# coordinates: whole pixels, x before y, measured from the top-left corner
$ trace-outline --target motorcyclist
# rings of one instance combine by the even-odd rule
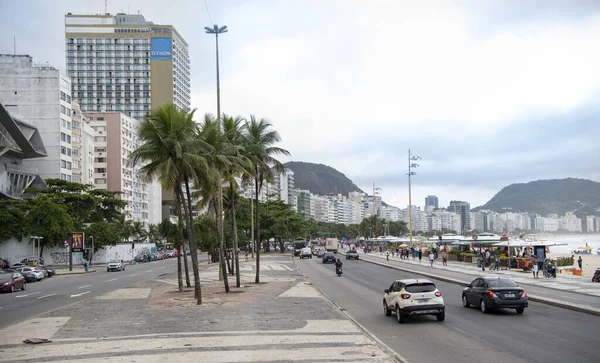
[[[341,270],[343,265],[342,261],[338,258],[335,263],[336,271],[336,273],[339,268]]]

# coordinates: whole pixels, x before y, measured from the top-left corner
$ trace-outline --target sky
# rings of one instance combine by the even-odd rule
[[[199,115],[216,112],[215,40],[202,29],[211,24],[227,25],[230,31],[219,38],[222,111],[233,116],[267,118],[282,137],[280,145],[292,154],[278,159],[283,162],[292,160],[325,164],[337,169],[370,194],[375,184],[385,202],[404,208],[408,203],[408,150],[421,158],[411,180],[413,205],[422,206],[426,195],[438,195],[441,207],[453,200],[466,200],[474,207],[485,203],[506,185],[544,179],[575,177],[600,181],[600,66],[600,1],[511,0],[493,1],[291,0],[121,1],[107,0],[108,13],[119,12],[140,13],[153,23],[174,25],[190,45],[192,106]],[[64,68],[64,15],[104,13],[105,0],[0,0],[0,53],[13,53],[16,38],[17,53]]]

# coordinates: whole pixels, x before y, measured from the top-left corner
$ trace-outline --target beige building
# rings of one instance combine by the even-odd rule
[[[89,119],[82,113],[79,105],[73,102],[72,107],[72,181],[78,183],[94,185],[94,143],[95,131],[90,125]]]

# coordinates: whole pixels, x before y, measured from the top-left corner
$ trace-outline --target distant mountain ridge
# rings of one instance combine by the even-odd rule
[[[543,215],[555,213],[561,215],[571,211],[576,211],[588,214],[600,214],[600,183],[586,179],[569,178],[565,179],[538,180],[527,183],[520,183],[512,184],[502,189],[484,205],[473,210],[491,210],[503,214],[509,207],[511,212],[525,212]]]
[[[311,193],[320,195],[339,194],[348,195],[349,192],[364,192],[342,173],[327,165],[304,162],[292,161],[284,164],[285,167],[291,169],[294,173],[294,184],[296,189],[309,190]]]

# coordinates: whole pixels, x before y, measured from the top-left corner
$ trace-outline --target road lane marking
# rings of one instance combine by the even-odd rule
[[[86,287],[90,287],[93,285],[85,285],[77,288],[79,289],[86,288]]]
[[[54,293],[52,294],[51,294],[39,297],[36,299],[41,299],[52,296],[57,295]]]
[[[137,276],[137,273],[134,274],[128,275],[131,276],[134,277],[132,276]]]
[[[159,279],[155,279],[155,281],[157,281],[173,285],[178,285],[178,282],[176,282],[165,280]]]
[[[114,278],[109,280],[108,281],[108,282],[112,282],[113,281],[118,280],[118,278]]]
[[[154,270],[150,269],[152,270],[148,270],[145,272],[152,272]]]
[[[17,298],[25,297],[41,293],[42,292],[37,291],[39,292],[36,292],[28,294],[20,295],[14,297]]]
[[[92,291],[87,291],[79,294],[75,294],[71,295],[71,298],[75,297],[79,297],[86,294],[91,292]]]
[[[166,266],[163,266],[159,268],[163,269],[166,268],[164,267]]]
[[[579,300],[579,298],[569,297],[571,296],[560,295],[560,297],[566,298],[574,300]]]

